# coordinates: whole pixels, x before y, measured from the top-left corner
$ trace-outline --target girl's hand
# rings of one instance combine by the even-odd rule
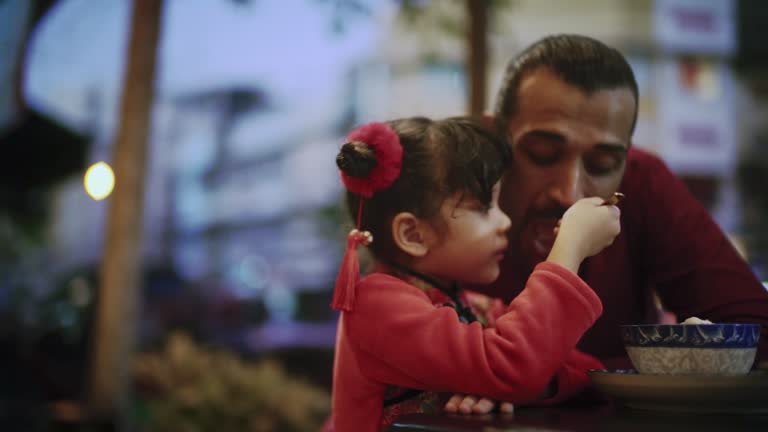
[[[614,205],[604,205],[604,200],[596,197],[580,199],[566,211],[556,230],[557,236],[548,260],[564,266],[575,272],[583,260],[598,253],[611,244],[620,231],[620,210]]]
[[[451,413],[472,414],[486,414],[492,411],[495,407],[496,403],[490,399],[486,398],[479,398],[471,395],[455,394],[448,401],[444,407],[444,411]],[[503,413],[514,413],[514,407],[512,403],[506,402],[502,402],[500,406],[500,411]]]

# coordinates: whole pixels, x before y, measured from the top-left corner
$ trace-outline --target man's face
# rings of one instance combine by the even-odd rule
[[[546,259],[554,241],[553,228],[566,209],[579,199],[592,196],[608,197],[617,190],[623,176],[635,110],[635,99],[629,87],[601,90],[589,94],[564,82],[547,69],[542,68],[527,73],[520,83],[516,111],[510,120],[507,134],[514,156],[512,168],[504,177],[500,206],[511,218],[513,226],[509,233],[511,253],[520,254],[532,265]]]

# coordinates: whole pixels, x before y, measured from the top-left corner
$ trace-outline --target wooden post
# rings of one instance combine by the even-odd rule
[[[155,81],[156,50],[160,27],[162,0],[133,0],[127,67],[123,85],[119,122],[113,158],[116,183],[107,215],[106,236],[97,295],[96,313],[87,405],[87,415],[91,420],[112,422],[120,430],[125,430],[130,423],[131,366],[135,339],[140,286],[142,282],[141,245],[145,174],[145,164]]]
[[[468,92],[468,114],[473,115],[482,115],[485,109],[487,52],[487,27],[488,9],[487,0],[466,0],[466,5],[469,22],[467,36],[467,76],[469,81]]]

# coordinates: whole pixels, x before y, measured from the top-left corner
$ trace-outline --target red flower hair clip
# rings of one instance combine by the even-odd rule
[[[373,122],[364,125],[350,132],[347,137],[347,143],[360,143],[365,145],[374,153],[376,163],[370,173],[363,177],[349,175],[342,170],[340,172],[341,178],[348,190],[365,198],[371,198],[375,192],[387,188],[400,176],[403,149],[397,134],[388,124],[380,122]]]
[[[353,309],[355,297],[355,287],[359,278],[359,260],[357,254],[357,246],[370,244],[373,240],[371,233],[361,229],[361,219],[364,199],[369,199],[377,192],[390,186],[400,176],[403,149],[398,135],[388,124],[379,122],[372,122],[364,125],[350,132],[336,160],[342,181],[348,190],[360,196],[356,228],[351,231],[347,238],[346,251],[336,281],[333,299],[331,305],[332,309],[349,311]]]

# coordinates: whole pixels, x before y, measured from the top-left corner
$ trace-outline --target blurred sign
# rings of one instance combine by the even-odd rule
[[[653,24],[656,41],[665,50],[678,52],[701,53],[729,55],[736,51],[736,25],[735,2],[731,0],[655,0],[653,11]]]
[[[733,115],[734,111],[733,78],[727,65],[722,62],[699,60],[669,59],[659,63],[659,87],[658,91],[660,142],[659,151],[672,168],[679,173],[708,175],[713,174],[725,174],[732,169],[736,155],[736,137]]]

